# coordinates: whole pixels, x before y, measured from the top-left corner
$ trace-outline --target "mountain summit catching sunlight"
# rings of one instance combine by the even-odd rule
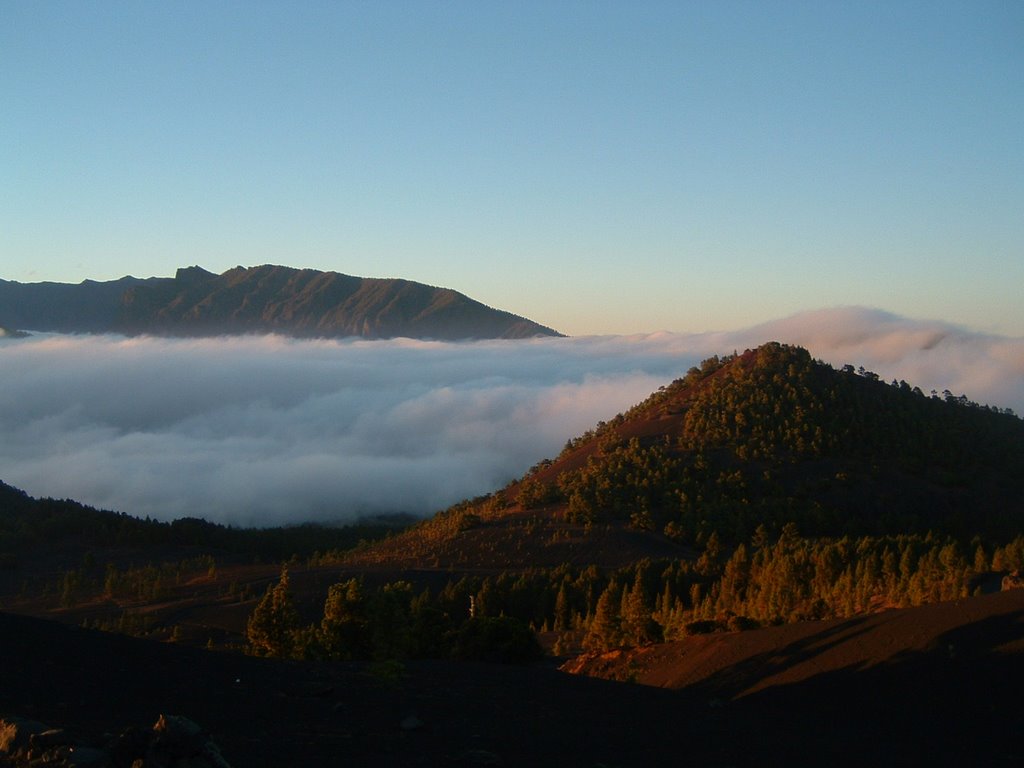
[[[522,478],[479,500],[460,504],[360,556],[374,562],[403,562],[427,557],[440,566],[484,567],[491,561],[554,565],[584,559],[610,566],[644,557],[683,556],[691,547],[705,547],[710,537],[734,545],[749,539],[759,527],[776,536],[788,524],[810,536],[925,534],[929,531],[966,538],[976,534],[1001,539],[1018,533],[1024,517],[1024,423],[1009,410],[979,405],[952,393],[928,395],[904,381],[885,383],[876,373],[848,365],[838,370],[813,358],[802,348],[770,343],[738,355],[712,357],[629,410],[568,441],[558,458],[539,462]]]

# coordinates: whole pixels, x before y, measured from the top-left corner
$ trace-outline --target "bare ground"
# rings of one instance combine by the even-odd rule
[[[439,662],[381,665],[283,663],[104,634],[28,617],[0,613],[0,715],[19,715],[74,729],[92,740],[130,725],[151,725],[160,713],[184,714],[209,730],[233,766],[558,766],[1024,765],[1022,683],[1024,679],[1024,590],[854,619],[707,637],[603,660],[604,671],[652,685],[622,683],[563,673],[548,665],[521,667]]]

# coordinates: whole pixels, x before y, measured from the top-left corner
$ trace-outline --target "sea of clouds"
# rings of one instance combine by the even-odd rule
[[[37,496],[75,499],[97,507],[167,520],[189,515],[236,525],[273,525],[311,520],[346,521],[364,514],[399,512],[427,515],[459,500],[496,490],[538,461],[556,455],[568,439],[621,412],[712,354],[727,354],[774,340],[803,345],[816,357],[838,366],[848,363],[930,390],[966,394],[971,400],[1024,412],[1024,339],[978,334],[942,323],[910,320],[875,310],[844,308],[807,313],[735,332],[446,343],[421,341],[297,340],[277,336],[195,339],[37,334],[0,343],[0,479]]]

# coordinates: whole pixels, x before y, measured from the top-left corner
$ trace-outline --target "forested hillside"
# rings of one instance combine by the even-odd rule
[[[948,392],[926,394],[904,382],[883,383],[875,374],[848,366],[839,371],[810,357],[806,350],[770,343],[741,355],[708,360],[636,407],[568,444],[559,459],[519,484],[528,504],[565,503],[568,517],[591,522],[621,520],[686,541],[699,542],[713,531],[729,542],[745,540],[761,524],[775,531],[793,522],[807,535],[923,533],[932,530],[963,536],[1018,533],[1024,507],[1024,423],[1010,412],[977,404]]]
[[[36,549],[52,551],[69,545],[81,550],[178,546],[188,546],[274,561],[311,555],[319,549],[347,549],[365,540],[383,536],[405,520],[367,522],[343,527],[309,524],[275,528],[235,528],[208,522],[199,518],[183,518],[170,522],[138,518],[122,512],[99,510],[72,500],[36,499],[20,490],[0,481],[0,560],[9,569],[16,569],[20,561],[33,557]]]
[[[559,458],[539,463],[525,477],[488,497],[459,504],[408,531],[346,558],[354,565],[408,562],[418,557],[436,567],[488,571],[503,563],[508,572],[469,576],[449,583],[441,609],[458,593],[487,615],[511,615],[558,636],[557,651],[641,644],[695,633],[841,616],[962,597],[999,586],[1001,577],[1024,567],[1024,424],[1012,413],[948,393],[924,393],[905,382],[884,383],[871,371],[831,368],[801,349],[773,343],[739,355],[709,359],[633,408],[568,443]]]

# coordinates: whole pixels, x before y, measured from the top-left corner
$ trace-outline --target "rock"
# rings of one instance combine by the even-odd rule
[[[1015,570],[1010,573],[1002,577],[1001,588],[1003,591],[1020,588],[1024,587],[1024,576],[1019,571]]]
[[[64,729],[52,728],[40,733],[31,734],[29,741],[31,750],[41,752],[58,747],[68,747],[77,746],[78,742]]]
[[[134,726],[130,726],[113,738],[108,745],[108,749],[113,758],[115,764],[119,766],[131,766],[136,759],[145,754],[152,736],[152,730]]]
[[[12,756],[23,754],[30,749],[32,737],[52,730],[46,725],[37,721],[23,718],[13,717],[0,720],[0,753]]]
[[[458,765],[468,768],[479,766],[501,766],[504,764],[500,756],[493,752],[481,749],[471,749],[461,754],[458,760]]]
[[[185,717],[161,714],[153,728],[154,738],[146,752],[144,768],[151,768],[167,766],[167,768],[231,768],[221,755],[218,747],[199,725]]]
[[[75,747],[71,749],[67,759],[69,768],[107,768],[112,765],[110,754],[104,750],[88,747]]]
[[[416,714],[411,714],[402,720],[400,726],[403,731],[411,731],[418,730],[424,727],[424,723]]]
[[[161,714],[153,727],[153,731],[157,737],[155,743],[158,748],[174,758],[189,757],[200,755],[208,739],[199,725],[187,718],[179,716]]]
[[[106,737],[105,749],[80,743],[65,730],[52,728],[40,722],[21,718],[0,719],[0,765],[4,768],[149,768],[231,768],[217,746],[198,724],[185,717],[161,714],[156,724],[148,729],[129,727],[114,738]]]

